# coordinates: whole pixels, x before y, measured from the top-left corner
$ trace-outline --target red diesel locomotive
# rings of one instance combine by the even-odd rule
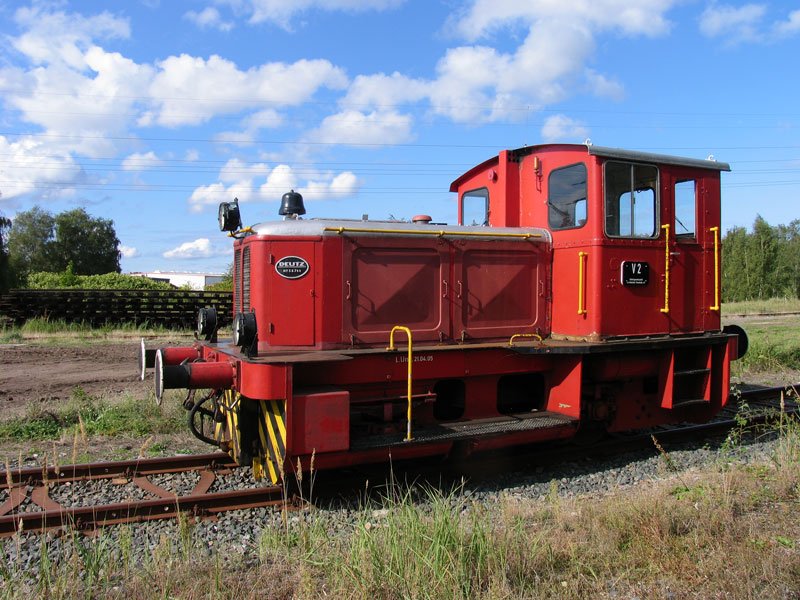
[[[730,168],[723,163],[584,145],[549,144],[504,151],[460,176],[450,185],[458,200],[458,227],[434,222],[423,214],[410,222],[306,219],[300,194],[284,194],[280,213],[286,218],[242,229],[236,202],[220,204],[220,228],[234,237],[233,340],[217,342],[215,311],[203,308],[198,316],[198,340],[193,346],[140,351],[141,371],[154,364],[157,399],[169,388],[190,388],[187,404],[192,432],[273,481],[298,468],[326,469],[355,464],[491,449],[573,437],[581,427],[620,431],[674,422],[707,420],[724,406],[729,396],[730,362],[746,351],[745,332],[720,329],[720,172]],[[197,400],[193,389],[211,390]]]

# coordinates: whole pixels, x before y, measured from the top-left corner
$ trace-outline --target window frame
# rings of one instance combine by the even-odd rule
[[[673,201],[673,219],[675,230],[675,241],[692,243],[697,241],[697,233],[699,218],[698,207],[699,209],[699,197],[700,181],[696,176],[683,179],[675,179],[672,185]],[[694,182],[694,206],[693,222],[694,230],[689,233],[678,233],[678,210],[677,195],[678,183]]]
[[[603,164],[603,186],[602,190],[603,202],[603,216],[602,214],[604,236],[613,239],[642,240],[658,240],[661,236],[661,170],[658,165],[640,162],[621,160],[606,160]],[[612,234],[608,232],[608,204],[607,167],[611,164],[619,164],[629,166],[631,170],[637,167],[655,168],[656,172],[656,176],[654,192],[654,230],[653,234],[648,236]],[[630,182],[631,188],[634,180],[633,172],[631,172]],[[628,194],[636,190],[628,189]]]
[[[584,161],[580,161],[554,169],[548,174],[547,189],[547,218],[548,228],[553,231],[562,231],[574,229],[579,229],[585,227],[589,220],[589,200],[588,196],[589,190],[589,172],[588,167]],[[551,222],[551,207],[557,206],[551,202],[551,189],[552,191],[551,180],[553,175],[559,172],[579,165],[583,167],[585,175],[584,182],[584,201],[586,204],[586,218],[582,224],[578,224],[575,218],[575,224],[567,227],[554,227]]]
[[[478,227],[486,227],[490,225],[489,219],[490,217],[490,192],[487,186],[483,186],[462,192],[459,199],[460,204],[461,226]],[[474,225],[466,224],[464,217],[464,197],[476,192],[485,192],[485,202],[484,213],[485,219],[483,223]]]

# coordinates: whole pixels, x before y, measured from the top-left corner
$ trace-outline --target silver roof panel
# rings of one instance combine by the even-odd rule
[[[627,160],[637,162],[641,162],[682,166],[698,168],[711,169],[722,171],[730,171],[730,164],[706,159],[695,159],[652,153],[597,146],[587,146],[589,154],[606,158],[614,158]]]
[[[475,237],[475,233],[481,233],[480,237],[486,239],[510,239],[505,237],[509,235],[518,236],[522,234],[531,234],[535,240],[548,242],[552,240],[548,230],[540,228],[528,228],[465,226],[400,222],[320,219],[289,219],[282,221],[264,222],[250,227],[254,234],[285,237],[294,236],[339,236],[338,228],[342,228],[342,233],[348,235],[415,235],[422,231],[429,231],[433,235],[442,231],[446,237]]]

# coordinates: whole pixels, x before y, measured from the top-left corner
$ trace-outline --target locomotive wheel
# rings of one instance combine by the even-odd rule
[[[217,399],[220,395],[220,391],[212,391],[196,402],[190,402],[191,394],[185,405],[189,411],[188,420],[189,429],[195,437],[208,444],[216,446],[220,445],[215,436],[215,432],[218,412]],[[211,408],[206,406],[209,401],[212,401]]]

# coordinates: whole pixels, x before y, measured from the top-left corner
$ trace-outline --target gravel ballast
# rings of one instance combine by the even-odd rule
[[[46,534],[44,546],[42,535],[24,532],[2,541],[2,557],[8,569],[37,577],[45,551],[50,564],[65,563],[73,558],[76,546],[102,548],[113,556],[140,565],[151,559],[154,552],[189,552],[193,555],[218,556],[222,561],[259,561],[258,538],[263,529],[285,526],[284,517],[291,523],[303,521],[319,524],[332,535],[347,535],[364,518],[363,490],[355,490],[349,497],[320,501],[316,507],[288,513],[286,517],[273,507],[223,513],[215,520],[200,520],[187,527],[187,520],[167,519],[105,528],[98,537]],[[563,498],[597,497],[703,469],[722,468],[730,464],[766,463],[775,451],[775,439],[763,439],[741,442],[732,450],[717,443],[700,447],[698,442],[668,449],[669,461],[654,449],[606,458],[586,459],[511,473],[502,472],[478,481],[466,481],[456,492],[455,502],[475,503],[490,508],[507,498],[543,501],[555,494]],[[119,502],[147,495],[132,484],[114,485],[107,481],[77,482],[51,488],[50,497],[66,506]],[[222,491],[265,484],[252,482],[250,469],[244,468],[218,478],[210,491]],[[156,476],[153,481],[163,487],[184,493],[198,481],[196,472]],[[385,512],[375,505],[369,514],[378,521]]]

